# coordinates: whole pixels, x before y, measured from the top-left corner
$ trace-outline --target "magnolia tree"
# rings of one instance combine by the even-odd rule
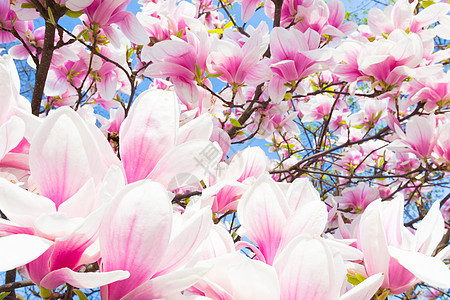
[[[130,0],[0,0],[0,42],[16,42],[0,60],[0,141],[0,271],[5,272],[6,282],[0,287],[1,297],[15,298],[17,288],[35,285],[34,294],[45,299],[99,298],[106,299],[288,299],[387,299],[391,294],[403,299],[442,299],[449,296],[450,218],[450,78],[449,73],[450,5],[444,1],[401,0],[382,9],[370,9],[365,25],[349,21],[340,0],[295,0],[181,1],[169,0],[141,1],[141,10],[135,15],[125,9]],[[34,89],[30,100],[20,94],[21,81],[13,61],[25,60],[33,70]],[[237,144],[248,145],[258,139],[269,147],[248,147],[233,154]],[[61,25],[69,16],[80,22],[70,28]],[[38,19],[44,19],[45,27],[34,28]],[[241,16],[233,16],[233,8],[239,8]]]

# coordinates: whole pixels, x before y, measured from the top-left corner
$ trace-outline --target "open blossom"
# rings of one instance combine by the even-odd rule
[[[151,47],[145,45],[142,51],[142,61],[152,61],[152,64],[145,70],[144,74],[151,77],[162,78],[170,77],[171,82],[174,84],[175,90],[180,99],[184,103],[188,103],[195,99],[199,99],[199,93],[197,84],[197,80],[202,80],[203,84],[208,84],[208,80],[204,79],[204,75],[206,70],[207,58],[209,54],[210,46],[210,39],[204,30],[198,33],[190,31],[186,31],[186,41],[172,35],[172,40],[166,40],[156,44]]]
[[[445,15],[450,9],[450,5],[445,3],[434,3],[420,11],[418,14],[414,14],[418,1],[399,0],[393,5],[389,5],[382,11],[377,8],[373,8],[369,11],[368,18],[368,24],[371,30],[375,35],[380,36],[383,34],[388,34],[397,29],[417,33],[428,27],[429,25],[438,21],[439,17]]]
[[[80,0],[67,0],[66,6],[73,11],[83,11],[88,16],[90,23],[94,23],[104,30],[105,35],[113,40],[118,39],[113,29],[110,25],[114,23],[118,25],[126,37],[132,42],[141,45],[148,43],[149,39],[142,26],[134,14],[128,11],[125,11],[126,6],[129,4],[130,0],[121,0],[112,2],[103,0],[90,0],[86,1]]]
[[[399,196],[388,202],[375,201],[370,204],[362,215],[359,226],[358,247],[364,254],[364,265],[365,271],[369,276],[380,272],[384,273],[384,280],[381,287],[389,289],[392,294],[400,294],[421,281],[443,288],[450,288],[450,270],[442,261],[441,255],[446,253],[446,249],[433,258],[433,252],[440,241],[445,231],[444,221],[439,210],[439,200],[434,203],[426,216],[418,226],[414,235],[403,226],[403,196]]]
[[[364,211],[365,209],[370,203],[379,198],[379,193],[377,188],[371,187],[366,183],[362,182],[355,187],[349,188],[344,189],[341,196],[333,198],[340,204],[338,205],[344,209],[349,208],[353,209],[357,211]]]
[[[425,104],[425,109],[428,111],[433,111],[437,107],[441,107],[445,106],[448,102],[450,98],[450,73],[441,72],[433,76],[429,76],[417,77],[413,78],[409,84],[411,91],[407,101],[407,106],[423,101]]]
[[[70,108],[60,108],[49,116],[37,130],[31,142],[29,158],[31,176],[28,191],[3,179],[0,182],[0,208],[7,216],[9,220],[2,220],[0,227],[1,235],[7,236],[0,238],[1,247],[5,252],[0,263],[0,267],[2,271],[25,265],[29,276],[33,282],[48,289],[52,289],[66,282],[79,287],[94,287],[128,277],[127,273],[120,271],[101,275],[98,283],[88,283],[90,275],[75,272],[81,265],[95,261],[99,257],[84,254],[88,247],[95,242],[103,210],[98,193],[102,191],[102,179],[118,173],[121,178],[118,160],[98,129],[87,124]],[[19,244],[23,252],[19,256],[14,254]]]
[[[396,125],[395,131],[400,138],[396,140],[390,145],[390,148],[406,152],[410,152],[416,154],[420,158],[425,158],[430,156],[436,143],[436,119],[434,114],[427,117],[415,116],[407,123],[406,130],[406,134]]]
[[[283,1],[281,16],[281,26],[285,28],[292,27],[304,32],[309,28],[315,30],[321,35],[328,35],[332,40],[335,36],[339,38],[345,35],[352,33],[357,27],[355,23],[351,22],[343,23],[345,15],[345,11],[343,3],[338,0],[333,0],[325,2],[320,0],[290,0],[288,1]],[[265,2],[265,7],[266,15],[273,17],[275,9],[273,2]]]
[[[286,83],[290,84],[307,76],[322,70],[328,69],[328,64],[332,53],[330,49],[319,49],[320,37],[316,31],[309,29],[303,33],[296,29],[292,28],[288,30],[280,27],[277,27],[272,30],[270,40],[270,46],[272,57],[272,61],[271,68],[275,75],[269,85],[269,93],[272,100],[276,103],[282,100],[287,89]]]
[[[393,30],[387,39],[378,40],[371,43],[368,43],[363,46],[357,60],[359,69],[365,76],[373,76],[375,80],[380,80],[390,85],[395,84],[407,77],[407,71],[411,68],[417,67],[423,59],[423,47],[422,42],[418,35],[413,33],[407,34],[399,30]]]
[[[251,147],[237,153],[226,162],[220,163],[217,169],[216,176],[210,176],[210,180],[211,188],[203,190],[203,195],[211,196],[214,197],[212,208],[212,211],[216,213],[224,213],[230,210],[236,210],[240,199],[242,195],[266,170],[268,166],[267,162],[267,158],[264,152],[259,147]]]
[[[260,248],[258,248],[246,242],[241,242],[238,247],[241,248],[248,247],[255,252],[257,259],[272,265],[276,257],[289,242],[302,233],[310,235],[320,235],[325,228],[327,220],[327,213],[325,204],[321,202],[318,193],[307,179],[297,179],[290,185],[288,190],[283,192],[280,187],[271,178],[266,175],[262,175],[249,190],[248,189],[240,200],[237,211],[239,220],[242,226],[246,231],[246,236]]]
[[[219,78],[225,81],[231,85],[241,86],[245,83],[255,85],[263,82],[271,78],[271,72],[268,66],[264,62],[260,61],[264,53],[267,49],[268,41],[257,31],[249,38],[245,42],[241,47],[238,43],[228,39],[218,40],[212,43],[211,53],[209,57],[209,65],[208,70],[213,73],[222,74]]]
[[[311,97],[308,102],[300,102],[298,106],[299,114],[303,115],[302,116],[302,122],[310,122],[323,120],[325,118],[329,117],[330,112],[332,112],[332,108],[335,110],[348,111],[347,104],[337,100],[335,98],[323,95],[317,95]]]
[[[342,292],[342,288],[347,279],[347,271],[345,267],[343,258],[340,253],[328,246],[325,241],[318,237],[313,238],[303,235],[301,235],[291,241],[276,259],[274,265],[277,272],[281,290],[281,300],[300,299],[339,300],[370,300],[383,282],[383,273],[375,274],[362,282],[345,293]]]
[[[139,95],[132,107],[127,118],[122,122],[119,134],[120,142],[120,154],[127,178],[128,184],[145,178],[160,182],[171,189],[178,188],[180,183],[188,184],[200,181],[209,172],[215,168],[222,156],[222,151],[218,145],[209,141],[213,130],[213,124],[210,116],[205,114],[195,122],[191,121],[180,127],[180,110],[177,97],[173,91],[149,90]]]
[[[157,299],[169,296],[189,287],[199,280],[210,268],[207,264],[191,267],[184,267],[207,236],[211,225],[211,211],[209,207],[198,210],[187,209],[182,215],[172,213],[172,209],[168,193],[161,184],[147,180],[142,180],[128,185],[116,195],[103,218],[99,234],[101,255],[100,274],[117,270],[126,270],[131,276],[127,279],[110,284],[101,288],[102,299]]]

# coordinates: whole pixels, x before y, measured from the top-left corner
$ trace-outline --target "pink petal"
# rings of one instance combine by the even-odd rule
[[[381,201],[377,200],[368,205],[361,218],[360,224],[359,243],[360,247],[364,254],[364,263],[367,274],[372,275],[379,273],[385,273],[384,285],[388,287],[389,275],[388,273],[390,256],[388,250],[388,246],[383,226],[381,220],[381,213],[380,211]]]
[[[193,256],[195,252],[207,237],[212,224],[212,215],[210,207],[204,207],[204,208],[194,213],[190,213],[188,208],[183,214],[178,216],[178,222],[174,222],[168,248],[161,263],[161,267],[158,271],[156,275],[166,274],[189,260]]]
[[[160,160],[147,178],[157,181],[167,187],[171,190],[189,184],[197,183],[208,174],[214,171],[222,155],[222,151],[218,145],[204,140],[191,140],[189,142],[179,145],[172,149],[165,155]]]
[[[91,5],[94,1],[95,0],[68,0],[66,3],[66,7],[73,11],[80,11],[86,8]]]
[[[273,180],[266,175],[262,175],[256,182],[242,197],[239,202],[238,209],[238,218],[243,227],[247,230],[247,234],[250,239],[259,246],[260,250],[263,254],[268,264],[272,264],[274,258],[278,250],[280,244],[288,213],[288,209],[286,201],[281,191]]]
[[[63,107],[50,114],[36,132],[30,146],[30,168],[33,175],[33,179],[37,186],[40,193],[54,201],[57,207],[72,196],[92,177],[96,183],[100,182],[103,178],[109,166],[104,163],[103,154],[98,144],[107,142],[102,136],[102,140],[97,140],[91,133],[85,122],[79,117],[77,113],[70,108]]]
[[[290,209],[293,211],[300,209],[305,205],[312,202],[316,202],[320,201],[320,196],[318,192],[307,178],[297,178],[291,184],[287,193],[286,197],[288,201]]]
[[[127,185],[113,200],[103,219],[100,229],[100,247],[102,255],[101,271],[126,270],[131,274],[129,279],[111,284],[107,287],[103,288],[102,293],[107,293],[109,299],[119,299],[149,279],[156,272],[168,245],[172,222],[172,210],[167,193],[160,184],[146,180]]]
[[[334,258],[330,249],[319,238],[311,239],[304,236],[299,236],[290,243],[277,258],[274,264],[280,283],[280,288],[282,292],[280,299],[286,300],[291,299],[311,299],[324,300],[335,299],[339,294],[343,278],[339,278],[335,275],[342,273],[346,269],[340,270],[335,269],[338,266],[344,267],[343,263],[335,265]],[[343,260],[340,257],[336,259]]]
[[[405,268],[421,280],[433,286],[445,289],[450,288],[450,271],[446,264],[437,258],[428,256],[421,253],[408,251],[392,247],[389,247],[389,253]]]
[[[297,236],[301,234],[307,234],[313,236],[319,236],[325,230],[327,223],[328,219],[328,215],[326,206],[323,202],[319,201],[320,202],[312,202],[308,203],[291,215],[287,221],[283,234],[283,238],[280,247],[281,249],[285,247],[289,242]]]
[[[51,272],[40,281],[40,285],[48,289],[54,289],[61,285],[66,283],[78,288],[87,289],[91,289],[112,283],[118,281],[126,279],[130,276],[129,272],[120,270],[108,272],[94,273],[81,273],[75,272],[68,268],[64,268]]]
[[[145,178],[155,167],[159,160],[175,145],[178,128],[179,116],[179,110],[176,97],[173,92],[158,90],[150,90],[139,95],[131,109],[129,115],[122,124],[119,135],[121,143],[120,146],[120,154],[127,176],[129,183]]]
[[[170,296],[188,288],[198,281],[210,270],[211,266],[207,264],[202,264],[204,265],[179,270],[157,277],[151,279],[138,287],[126,295],[122,300],[135,300],[158,299]]]
[[[115,22],[119,25],[120,29],[129,40],[133,43],[139,45],[145,45],[149,43],[149,39],[148,35],[143,27],[134,14],[130,12],[126,11],[121,11],[114,17],[120,20]]]
[[[211,115],[207,113],[205,113],[185,124],[180,128],[179,133],[177,139],[177,145],[181,144],[190,140],[196,139],[200,139],[209,140],[213,131],[213,123]]]

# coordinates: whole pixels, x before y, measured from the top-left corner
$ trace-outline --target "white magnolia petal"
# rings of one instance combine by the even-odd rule
[[[0,272],[2,272],[13,269],[26,264],[36,259],[48,249],[53,243],[52,241],[36,236],[24,234],[16,234],[14,235],[7,236],[0,238]]]
[[[55,204],[49,199],[32,193],[25,190],[18,186],[13,184],[5,179],[0,178],[0,208],[5,215],[12,221],[21,226],[27,226],[32,227],[36,218],[45,213],[51,213],[56,211]]]
[[[54,289],[63,284],[67,283],[77,288],[90,289],[98,287],[118,281],[126,279],[130,276],[130,272],[119,270],[109,272],[93,273],[83,273],[75,272],[68,268],[63,268],[54,271],[45,276],[40,283],[40,285],[48,289]]]
[[[346,293],[339,298],[339,300],[368,300],[372,298],[383,282],[384,276],[382,272],[377,274],[373,275],[368,278]]]
[[[152,279],[146,282],[135,289],[122,298],[121,300],[135,300],[158,299],[170,296],[191,286],[197,282],[210,270],[211,266],[210,264],[202,264],[201,266],[197,266],[190,268],[178,270]]]
[[[407,251],[397,248],[389,247],[389,253],[404,267],[419,279],[427,283],[437,287],[446,289],[450,288],[450,271],[446,264],[439,259],[435,257],[428,256],[418,252]]]

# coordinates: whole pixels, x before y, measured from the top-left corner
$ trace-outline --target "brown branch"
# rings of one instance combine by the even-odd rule
[[[33,115],[39,116],[42,98],[43,96],[45,84],[50,66],[54,49],[55,31],[55,26],[49,22],[46,22],[45,27],[45,31],[44,44],[41,59],[39,64],[37,68],[35,79],[35,85],[32,98],[31,106]]]
[[[22,281],[9,283],[3,284],[5,285],[0,286],[0,292],[10,292],[16,290],[14,289],[25,287],[34,285],[34,283],[30,280],[24,280]]]
[[[242,128],[242,126],[251,116],[255,110],[253,106],[262,94],[262,88],[263,84],[259,84],[256,88],[253,100],[247,108],[239,118],[238,121],[240,125],[241,123],[241,127],[231,127],[227,132],[230,137],[230,139],[233,139],[237,134],[238,129]]]

